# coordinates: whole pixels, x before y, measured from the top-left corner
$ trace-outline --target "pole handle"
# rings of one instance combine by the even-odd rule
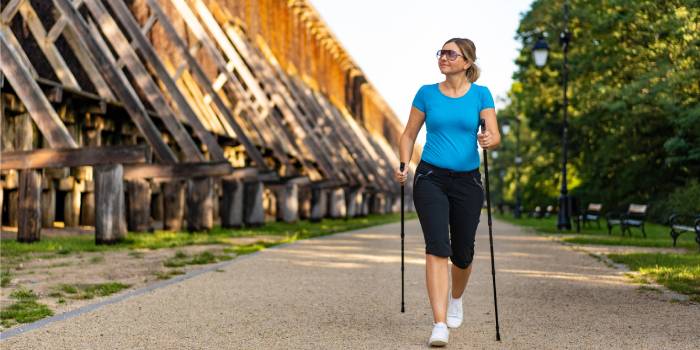
[[[402,162],[400,164],[400,171],[401,171],[403,172],[405,168],[405,164],[406,163]]]
[[[481,132],[484,133],[486,130],[486,124],[485,119],[480,119],[479,124],[481,128]]]

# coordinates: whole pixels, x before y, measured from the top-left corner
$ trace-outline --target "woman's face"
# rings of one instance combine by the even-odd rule
[[[462,53],[458,46],[455,43],[451,42],[446,44],[442,47],[442,54],[438,58],[438,62],[441,73],[447,75],[459,73],[464,73],[470,65],[467,58]]]

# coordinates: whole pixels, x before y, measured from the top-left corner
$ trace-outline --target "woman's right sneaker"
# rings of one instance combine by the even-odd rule
[[[448,307],[446,320],[449,328],[457,328],[462,324],[463,320],[463,312],[462,297],[457,299],[453,299],[450,292],[448,303]]]
[[[433,328],[431,336],[429,340],[429,346],[443,346],[447,345],[449,336],[449,329],[445,323],[440,322],[434,324],[434,328]]]

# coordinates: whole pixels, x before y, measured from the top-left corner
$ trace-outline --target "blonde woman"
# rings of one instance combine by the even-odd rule
[[[401,138],[399,148],[401,162],[409,163],[416,136],[425,122],[427,130],[427,138],[413,181],[413,198],[426,244],[426,283],[434,320],[429,346],[445,346],[448,342],[449,328],[458,328],[463,322],[462,297],[472,269],[475,235],[484,198],[484,193],[479,170],[480,160],[477,144],[486,149],[493,149],[499,145],[500,139],[493,99],[488,88],[475,84],[479,76],[479,69],[476,65],[476,47],[470,39],[455,38],[447,41],[437,53],[439,69],[446,79],[442,82],[421,87],[414,98],[408,122]],[[396,168],[395,179],[402,184],[407,180],[408,170],[407,166],[404,171]],[[479,119],[485,119],[486,131],[478,134]],[[448,257],[452,262],[451,273],[452,286],[449,291]]]

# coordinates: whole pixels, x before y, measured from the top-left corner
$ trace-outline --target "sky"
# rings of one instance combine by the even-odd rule
[[[481,69],[481,76],[476,83],[489,88],[495,100],[497,109],[504,107],[504,100],[512,82],[511,77],[516,68],[514,62],[521,46],[514,38],[521,15],[530,9],[532,0],[357,0],[349,1],[327,0],[309,0],[349,54],[405,125],[413,98],[421,85],[444,81],[444,76],[439,71],[435,54],[444,42],[454,37],[470,38],[476,45],[476,63]],[[418,136],[417,143],[425,144],[425,127]]]

